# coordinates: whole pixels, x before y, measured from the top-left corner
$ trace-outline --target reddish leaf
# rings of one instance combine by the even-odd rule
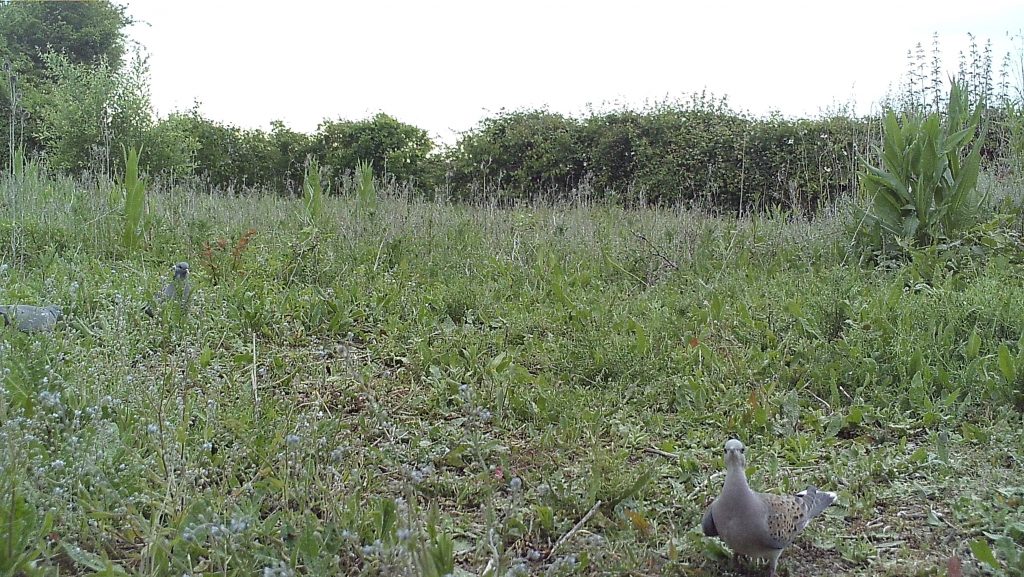
[[[948,559],[947,566],[947,577],[963,577],[961,561],[958,556],[954,555]]]

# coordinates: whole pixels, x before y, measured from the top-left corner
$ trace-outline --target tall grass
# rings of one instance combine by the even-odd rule
[[[15,156],[16,148],[16,130],[19,107],[20,95],[17,84],[17,78],[14,72],[13,67],[9,59],[5,58],[2,69],[5,77],[8,91],[8,101],[9,105],[8,116],[8,153],[9,167],[12,173],[16,170]]]
[[[357,164],[356,169],[356,194],[358,205],[362,211],[369,213],[375,212],[377,208],[378,197],[376,187],[374,180],[374,173],[372,163],[361,159]]]
[[[127,254],[108,250],[121,222],[109,212],[104,183],[27,179],[16,221],[10,204],[0,205],[0,227],[17,227],[19,238],[0,277],[8,294],[76,303],[73,314],[89,331],[64,326],[52,337],[1,332],[0,487],[21,528],[0,570],[11,574],[130,573],[142,575],[442,575],[460,571],[481,575],[721,572],[719,549],[696,530],[704,504],[720,487],[718,452],[727,435],[743,436],[758,467],[750,480],[763,490],[792,491],[809,482],[842,493],[844,507],[830,512],[795,546],[805,553],[789,557],[793,574],[873,575],[908,566],[938,567],[955,554],[972,563],[966,543],[985,538],[1000,570],[1012,571],[1019,482],[1005,450],[1024,443],[1020,429],[1024,277],[1006,260],[919,283],[923,262],[908,262],[893,270],[863,268],[846,259],[845,207],[810,219],[790,212],[727,218],[678,207],[635,210],[595,202],[471,206],[418,199],[381,186],[374,221],[368,226],[359,195],[322,196],[319,215],[325,232],[309,247],[310,201],[263,193],[237,199],[185,189],[150,191],[150,242]],[[161,273],[146,267],[151,260],[194,262],[192,315],[176,324],[153,323],[138,312]],[[876,546],[878,512],[926,510],[948,522],[935,525],[926,514],[887,515],[886,542],[914,539],[920,548]],[[3,199],[17,187],[5,178]],[[593,510],[581,531],[570,531]]]

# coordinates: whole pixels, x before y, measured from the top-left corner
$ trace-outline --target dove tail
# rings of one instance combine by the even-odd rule
[[[835,492],[821,491],[810,485],[806,490],[796,494],[804,499],[804,503],[807,513],[807,519],[810,519],[818,515],[836,501],[838,496]]]

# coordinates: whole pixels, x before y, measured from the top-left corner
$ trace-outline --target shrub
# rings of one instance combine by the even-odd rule
[[[284,191],[294,190],[304,177],[304,166],[305,160],[312,150],[313,140],[309,135],[289,129],[282,121],[273,121],[271,124],[270,141],[274,151],[273,176]]]
[[[873,248],[885,250],[892,248],[893,244],[926,246],[954,238],[957,233],[978,222],[981,204],[976,188],[984,134],[979,128],[983,107],[979,104],[970,112],[967,95],[955,81],[951,88],[946,116],[936,113],[905,112],[900,120],[891,109],[886,113],[884,142],[880,152],[881,166],[877,167],[865,161],[860,177],[862,188],[871,203],[863,218],[862,238]]]
[[[641,135],[643,114],[630,110],[622,110],[599,115],[592,115],[583,121],[581,143],[587,154],[584,166],[594,188],[600,191],[614,191],[619,193],[629,190],[635,182],[638,165],[638,150],[642,141]]]
[[[286,189],[286,179],[301,174],[301,169],[291,167],[292,161],[301,164],[301,160],[290,159],[282,162],[279,143],[275,142],[266,132],[256,129],[245,129],[223,124],[204,118],[196,108],[188,112],[173,115],[175,130],[187,136],[195,142],[195,172],[205,178],[213,188],[224,190],[231,188],[268,188],[279,191]],[[287,166],[288,172],[280,171]]]
[[[62,54],[48,53],[43,56],[50,79],[45,89],[26,105],[30,112],[39,117],[40,138],[47,150],[50,164],[55,168],[75,172],[100,168],[106,173],[115,168],[111,163],[119,160],[114,152],[122,147],[139,146],[152,123],[148,81],[148,63],[138,54],[128,66],[116,71],[103,62],[96,66],[75,63]]]
[[[699,93],[688,102],[664,104],[643,111],[617,110],[576,120],[542,110],[507,113],[482,121],[476,129],[464,135],[448,155],[449,180],[458,197],[469,198],[498,191],[513,198],[535,195],[562,197],[584,184],[627,203],[698,203],[708,207],[733,211],[762,208],[775,205],[807,211],[856,187],[856,151],[872,127],[871,121],[836,117],[812,120],[790,120],[775,116],[761,120],[731,111],[724,100]]]
[[[429,156],[435,145],[424,130],[401,122],[386,114],[381,113],[370,119],[358,121],[326,121],[320,124],[313,138],[312,153],[337,176],[355,171],[358,161],[369,162],[386,176],[391,177],[401,182],[412,181],[428,186],[434,184],[431,180],[432,171]]]
[[[730,113],[722,101],[702,100],[692,105],[684,106],[664,106],[644,115],[641,127],[641,142],[638,148],[638,184],[644,188],[649,199],[655,202],[677,202],[699,199],[710,206],[737,209],[747,181],[743,179],[744,159],[744,134],[750,121],[739,115]]]
[[[190,122],[187,116],[179,112],[175,112],[154,124],[146,134],[144,140],[147,155],[141,160],[145,170],[151,174],[159,174],[172,177],[192,174],[196,168],[196,157],[199,147],[198,138],[189,130]]]
[[[542,110],[502,112],[498,116],[481,121],[477,128],[463,135],[453,150],[449,151],[450,180],[457,194],[464,198],[499,191],[506,196],[523,198],[533,195],[556,196],[564,194],[577,186],[584,173],[585,158],[580,148],[581,129],[579,123],[562,115]]]

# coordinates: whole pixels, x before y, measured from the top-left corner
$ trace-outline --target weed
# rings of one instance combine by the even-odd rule
[[[132,149],[124,151],[125,161],[125,173],[120,187],[122,191],[123,205],[123,229],[122,240],[124,248],[130,252],[138,249],[144,234],[143,225],[143,217],[145,209],[145,184],[139,174],[139,158],[141,150]]]
[[[869,245],[885,250],[902,243],[912,246],[926,246],[956,239],[958,234],[978,222],[982,208],[976,189],[981,157],[980,152],[985,130],[981,126],[981,106],[969,112],[967,95],[954,81],[950,93],[948,110],[944,118],[937,114],[905,113],[900,121],[891,109],[886,115],[884,144],[880,154],[882,166],[876,167],[866,163],[860,178],[864,193],[870,200],[872,206],[864,216],[865,228],[861,231]],[[980,129],[983,136],[975,137]]]

